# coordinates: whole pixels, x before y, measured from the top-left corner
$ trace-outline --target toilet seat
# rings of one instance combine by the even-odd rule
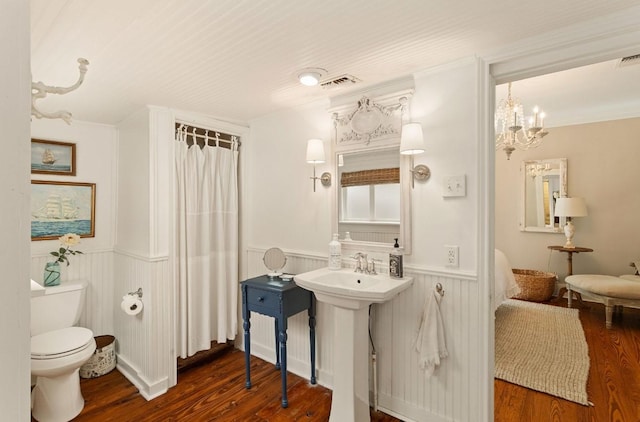
[[[93,332],[87,328],[79,327],[70,327],[44,333],[31,337],[31,359],[38,360],[42,360],[55,359],[75,354],[89,347],[93,344]]]

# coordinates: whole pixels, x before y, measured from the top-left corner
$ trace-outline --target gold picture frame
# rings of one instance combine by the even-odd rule
[[[31,139],[31,174],[44,174],[76,176],[76,144],[74,143],[35,139]]]
[[[82,237],[95,237],[95,205],[96,183],[86,183],[43,181],[31,180],[31,240],[45,240],[56,239],[67,233],[74,233]]]

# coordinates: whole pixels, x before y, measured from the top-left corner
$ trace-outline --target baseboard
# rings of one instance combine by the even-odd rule
[[[138,389],[140,394],[148,401],[160,396],[167,392],[169,385],[167,376],[155,382],[151,382],[145,378],[135,366],[129,362],[128,362],[126,358],[120,355],[117,355],[117,363],[116,368]]]
[[[388,395],[379,393],[378,398],[378,410],[407,422],[423,421],[438,422],[452,422],[455,420],[431,412],[427,409],[417,407],[399,399]],[[393,411],[388,409],[396,409]]]

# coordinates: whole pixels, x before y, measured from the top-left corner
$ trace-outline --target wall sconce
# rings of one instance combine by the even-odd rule
[[[309,177],[313,180],[313,191],[316,192],[316,180],[320,180],[323,186],[331,186],[331,174],[328,172],[324,172],[320,177],[316,177],[316,164],[325,163],[325,155],[323,141],[320,139],[310,139],[307,144],[307,155],[306,157],[307,163],[313,164],[313,177]]]
[[[418,180],[422,181],[427,180],[430,176],[430,169],[425,165],[421,164],[414,167],[413,160],[413,156],[424,152],[425,151],[422,127],[420,123],[408,123],[402,126],[400,149],[400,154],[406,155],[410,155],[410,170],[412,174],[411,181],[411,187],[414,188],[414,180]]]

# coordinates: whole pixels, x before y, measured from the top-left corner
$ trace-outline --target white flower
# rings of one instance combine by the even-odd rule
[[[67,247],[73,246],[79,243],[80,241],[80,236],[74,233],[68,233],[58,239],[61,243],[61,244]]]
[[[71,246],[77,245],[80,241],[80,236],[74,233],[68,233],[58,239],[62,246],[58,251],[51,252],[50,254],[56,257],[57,262],[65,262],[69,265],[68,255],[82,254],[82,251],[75,251],[71,250]]]

